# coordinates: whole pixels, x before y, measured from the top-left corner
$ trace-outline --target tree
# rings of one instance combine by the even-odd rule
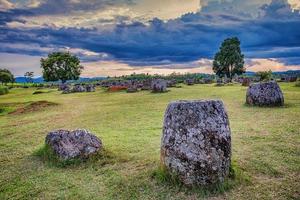
[[[221,78],[226,76],[232,80],[232,79],[235,74],[240,75],[245,72],[244,63],[244,56],[241,52],[240,43],[239,39],[236,37],[231,38],[225,39],[220,48],[219,52],[216,53],[214,57],[213,66],[213,70],[216,74],[217,76],[221,77]]]
[[[272,71],[270,70],[268,71],[260,71],[255,74],[255,76],[259,77],[260,79],[260,81],[267,81],[271,79],[272,77]]]
[[[72,55],[68,52],[53,52],[55,53],[50,53],[46,59],[42,58],[41,61],[41,67],[43,70],[43,77],[45,81],[57,81],[61,80],[63,84],[64,83],[68,80],[77,80],[79,77],[83,68],[80,64],[80,60],[74,55]]]
[[[14,76],[9,70],[5,69],[0,69],[0,81],[3,85],[4,82],[6,84],[10,82],[14,82],[15,78],[14,80]]]
[[[31,83],[33,81],[34,73],[35,72],[26,72],[24,75],[25,78],[27,83]]]

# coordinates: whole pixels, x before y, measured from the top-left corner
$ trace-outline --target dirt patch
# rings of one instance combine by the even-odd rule
[[[108,92],[115,92],[127,90],[127,87],[125,86],[111,86],[108,88]]]
[[[8,113],[10,114],[17,115],[27,113],[39,111],[51,106],[55,106],[59,105],[56,103],[45,101],[35,101],[37,102],[32,102],[22,107],[17,108],[15,111]]]

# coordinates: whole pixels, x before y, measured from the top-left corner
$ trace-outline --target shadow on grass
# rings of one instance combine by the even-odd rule
[[[269,106],[262,106],[254,105],[250,105],[246,103],[245,103],[242,105],[246,108],[262,109],[284,109],[292,107],[295,107],[295,105],[290,103],[284,103],[284,105],[282,106],[273,106],[275,105]]]
[[[243,184],[250,184],[250,178],[234,163],[230,171],[230,176],[224,183],[216,184],[212,186],[208,187],[202,187],[198,186],[190,187],[183,185],[176,175],[170,174],[163,168],[159,167],[158,169],[146,170],[141,170],[138,174],[132,175],[114,175],[110,177],[106,183],[107,187],[109,188],[105,196],[111,199],[201,199],[209,197],[214,197],[219,196],[226,192],[238,187]]]
[[[48,166],[50,167],[54,167],[63,168],[81,166],[85,165],[94,166],[92,165],[103,166],[109,164],[113,164],[119,162],[125,162],[129,161],[127,159],[118,157],[113,153],[104,149],[103,149],[97,153],[94,154],[87,158],[83,158],[79,157],[71,159],[65,160],[62,159],[56,155],[53,151],[48,145],[44,145],[38,149],[32,155],[37,157],[44,163]]]
[[[186,194],[194,194],[201,198],[220,195],[242,184],[249,183],[250,183],[250,177],[245,174],[238,166],[235,162],[232,162],[232,164],[230,168],[229,177],[222,183],[218,183],[208,186],[187,186],[185,185],[181,182],[176,174],[172,174],[167,171],[165,167],[160,167],[152,173],[152,178],[156,180],[159,184],[163,184],[176,189],[177,190]]]

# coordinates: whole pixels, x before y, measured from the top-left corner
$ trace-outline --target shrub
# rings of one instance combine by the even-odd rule
[[[3,95],[9,93],[9,89],[6,87],[1,87],[0,85],[0,95]]]
[[[296,87],[300,87],[300,80],[298,80],[295,85]]]
[[[259,77],[260,79],[260,81],[267,81],[271,80],[272,76],[272,71],[270,70],[268,71],[261,71],[256,73],[255,76]]]

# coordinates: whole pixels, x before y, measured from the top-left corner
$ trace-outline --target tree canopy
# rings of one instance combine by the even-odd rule
[[[0,81],[1,83],[5,83],[5,84],[10,82],[14,82],[15,78],[14,80],[14,75],[7,69],[0,69]]]
[[[42,58],[41,61],[41,67],[43,70],[43,77],[45,81],[57,81],[61,80],[64,84],[67,80],[77,80],[79,77],[83,68],[80,64],[80,61],[78,57],[74,55],[72,55],[68,52],[53,52],[55,53],[50,53],[47,58]]]
[[[34,74],[34,72],[26,72],[24,75],[24,76],[26,80],[26,82],[32,82]]]
[[[214,57],[213,66],[213,70],[216,74],[217,76],[221,77],[221,78],[226,76],[231,79],[232,79],[235,74],[239,75],[245,72],[244,63],[244,56],[241,52],[240,43],[239,39],[236,37],[232,37],[234,38],[229,38],[224,40],[220,48],[219,52],[216,53]]]

